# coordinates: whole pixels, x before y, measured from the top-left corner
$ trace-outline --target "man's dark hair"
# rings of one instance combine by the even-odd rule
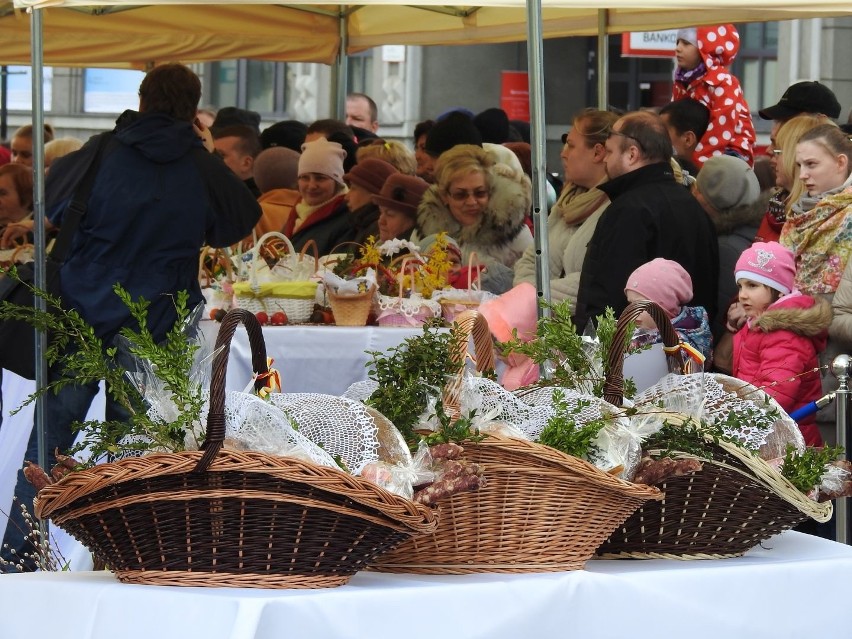
[[[644,158],[652,162],[670,162],[672,155],[672,147],[671,140],[666,127],[659,115],[646,111],[629,113],[620,119],[621,126],[618,132],[623,139],[620,140],[621,148],[625,149],[632,142],[637,145]]]
[[[415,126],[414,131],[413,137],[415,142],[422,136],[427,134],[435,125],[435,121],[430,119],[420,122]]]
[[[710,121],[710,111],[704,104],[691,98],[683,98],[666,104],[660,111],[660,115],[666,115],[671,126],[680,134],[690,131],[694,133],[697,139],[701,140],[706,131]]]
[[[231,125],[215,130],[215,139],[232,137],[240,139],[237,146],[241,153],[252,157],[256,157],[262,149],[260,138],[252,127],[245,125]]]
[[[354,140],[354,133],[351,127],[339,120],[333,119],[322,119],[314,122],[308,126],[306,134],[319,133],[328,139],[331,134],[338,133],[342,133],[350,138]]]
[[[356,93],[349,93],[347,96],[347,100],[352,99],[364,99],[368,103],[370,114],[370,123],[378,121],[378,109],[377,105],[373,99],[369,96],[363,93],[354,92]]]
[[[198,105],[201,95],[201,84],[197,75],[189,68],[181,64],[174,63],[157,66],[146,74],[139,87],[140,105],[140,112],[147,113],[152,112],[163,113],[171,116],[176,119],[191,122],[195,119]]]

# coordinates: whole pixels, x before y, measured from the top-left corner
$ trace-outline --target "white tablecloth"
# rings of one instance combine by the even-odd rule
[[[399,344],[408,337],[421,333],[423,329],[382,327],[287,326],[283,327],[264,327],[263,333],[268,355],[275,360],[273,365],[281,372],[283,392],[316,392],[340,395],[354,382],[367,379],[366,363],[371,359],[364,351],[384,351]],[[33,406],[26,407],[14,416],[9,416],[34,390],[34,383],[3,370],[3,421],[0,427],[0,532],[5,530],[7,514],[11,506],[16,474],[22,460],[33,422]],[[227,387],[233,390],[242,390],[252,378],[251,355],[246,331],[239,327],[232,341],[228,370]],[[87,419],[104,419],[104,396],[102,392],[96,399]],[[201,329],[213,347],[219,323],[204,321]]]
[[[710,639],[800,639],[813,636],[845,638],[851,635],[847,611],[852,592],[852,548],[791,531],[779,536],[741,558],[710,561],[589,561],[586,570],[564,573],[509,575],[430,576],[358,573],[347,586],[324,590],[273,590],[160,587],[121,584],[109,573],[38,573],[0,577],[0,613],[3,637],[21,639],[46,622],[65,639],[150,639],[154,637],[198,639],[364,638],[369,639],[431,639],[450,637],[465,639],[518,639],[530,637],[556,637],[592,639],[654,639],[667,638]]]
[[[366,364],[371,360],[366,351],[384,351],[399,344],[408,337],[423,333],[421,328],[310,326],[294,325],[282,327],[263,327],[263,333],[268,356],[273,358],[275,367],[281,374],[283,392],[314,392],[341,395],[352,382],[367,379]],[[228,388],[241,391],[251,378],[251,355],[247,334],[242,328],[238,328],[232,341],[228,370]],[[201,325],[202,331],[213,343],[220,324],[205,320]]]

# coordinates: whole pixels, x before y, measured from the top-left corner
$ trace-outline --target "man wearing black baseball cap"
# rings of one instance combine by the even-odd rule
[[[773,120],[773,124],[770,134],[770,142],[766,152],[772,158],[776,145],[776,138],[778,131],[783,124],[794,117],[803,113],[822,114],[833,119],[839,118],[841,107],[834,93],[827,86],[815,81],[802,81],[789,86],[777,104],[765,108],[758,111],[759,116],[766,120]]]
[[[762,119],[784,122],[801,113],[819,113],[835,119],[840,115],[841,107],[835,95],[827,86],[814,81],[803,81],[792,85],[786,90],[777,104],[760,110],[759,114]]]

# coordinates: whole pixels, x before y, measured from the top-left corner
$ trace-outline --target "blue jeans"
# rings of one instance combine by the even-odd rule
[[[75,422],[83,421],[98,390],[97,382],[83,385],[70,385],[63,388],[56,394],[49,392],[44,395],[44,408],[47,473],[56,462],[54,453],[57,448],[62,453],[71,448],[76,435],[70,426]],[[22,467],[18,472],[13,502],[0,553],[0,558],[12,563],[22,565],[25,571],[34,571],[37,567],[36,562],[23,556],[33,551],[33,541],[29,538],[30,528],[21,512],[21,505],[25,506],[34,519],[33,502],[36,490],[24,476]],[[107,396],[105,419],[127,420],[127,412]],[[37,430],[34,426],[31,432],[24,460],[38,463],[38,439]],[[60,374],[57,366],[50,369],[49,380],[53,381]],[[0,572],[19,572],[16,568],[5,565],[0,567]]]

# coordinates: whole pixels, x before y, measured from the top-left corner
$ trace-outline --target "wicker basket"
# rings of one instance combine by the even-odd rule
[[[466,458],[483,466],[488,484],[477,491],[456,495],[441,503],[441,520],[435,534],[408,540],[373,564],[372,570],[426,574],[513,573],[561,571],[581,569],[602,541],[638,507],[647,500],[661,498],[658,489],[623,481],[582,460],[537,443],[489,435],[482,442],[464,444]],[[467,311],[456,320],[462,329],[474,331],[474,342],[491,351],[490,333],[483,317],[476,312]],[[477,340],[483,326],[487,340]]]
[[[205,451],[165,453],[104,464],[67,475],[62,481],[41,490],[36,501],[37,514],[51,519],[81,541],[124,582],[167,585],[284,588],[315,588],[341,585],[380,554],[414,534],[430,533],[436,528],[435,514],[429,509],[392,494],[371,483],[340,471],[286,457],[223,450],[225,379],[230,341],[240,321],[245,322],[252,346],[254,370],[266,372],[266,355],[259,325],[247,310],[230,311],[221,325],[216,349],[222,347],[214,363]]]
[[[820,504],[806,497],[763,460],[732,444],[722,442],[714,446],[714,460],[703,459],[703,469],[697,472],[669,479],[659,487],[666,495],[659,501],[646,503],[634,513],[598,548],[598,554],[608,557],[701,559],[739,556],[765,539],[789,529],[810,518],[823,522],[831,518],[831,502]],[[620,318],[613,344],[622,344],[627,324],[644,310],[650,312],[666,341],[666,346],[671,346],[670,323],[662,310],[650,301],[630,304]],[[622,373],[623,351],[615,347],[609,357],[610,376],[605,391],[607,401],[621,406],[623,388]],[[685,453],[674,456],[691,457]]]
[[[288,271],[299,269],[310,259],[313,263],[312,273],[316,271],[317,258],[306,256],[306,250],[315,243],[308,242],[301,252],[296,252],[290,240],[279,232],[270,232],[263,235],[252,248],[247,281],[238,282],[233,285],[235,305],[254,313],[264,312],[271,316],[274,312],[283,311],[291,324],[305,323],[310,319],[314,306],[318,282],[292,275]],[[264,253],[270,250],[269,245],[274,243],[286,250],[286,257],[279,262],[282,274],[274,275],[265,262]]]
[[[372,306],[377,286],[373,285],[368,291],[354,295],[339,295],[329,289],[325,291],[334,316],[335,324],[339,326],[365,326]]]
[[[441,306],[438,301],[415,296],[409,297],[404,297],[403,282],[405,274],[409,265],[414,263],[410,256],[406,255],[402,257],[398,285],[399,289],[397,296],[378,294],[379,313],[376,320],[379,326],[412,327],[422,326],[428,320],[441,315]]]

